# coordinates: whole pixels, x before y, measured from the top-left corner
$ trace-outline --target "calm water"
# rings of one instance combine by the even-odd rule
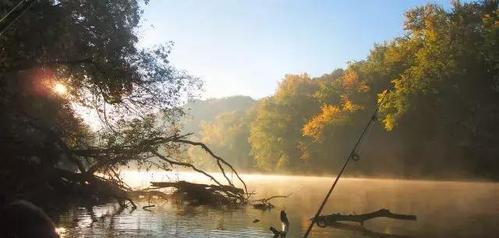
[[[117,208],[112,204],[93,209],[100,220],[92,224],[90,215],[85,208],[75,208],[60,216],[58,223],[63,237],[272,237],[269,226],[280,227],[279,214],[281,209],[286,210],[290,223],[290,232],[288,237],[301,237],[315,211],[331,183],[331,178],[316,177],[244,175],[250,190],[256,192],[255,198],[281,194],[292,194],[289,198],[272,200],[276,209],[265,212],[248,207],[244,209],[232,210],[218,210],[205,207],[190,207],[157,200],[140,202],[140,207],[150,204],[157,205],[149,211],[140,208],[134,211],[126,210],[113,217],[105,215],[113,213]],[[340,181],[330,201],[324,209],[324,213],[364,213],[386,208],[396,213],[417,215],[418,221],[404,221],[381,218],[370,220],[363,225],[372,232],[388,234],[383,237],[499,237],[499,183],[441,182],[374,179],[347,179]],[[180,179],[191,178],[191,181],[202,181],[202,178],[188,174],[167,174],[163,173],[147,174],[131,172],[125,177],[136,186],[144,186],[151,180]],[[367,237],[371,234],[332,228],[323,228],[315,227],[310,237]],[[261,221],[253,223],[256,218]]]

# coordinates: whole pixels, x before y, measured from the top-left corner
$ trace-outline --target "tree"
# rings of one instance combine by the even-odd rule
[[[252,153],[255,159],[257,167],[266,170],[282,170],[304,168],[300,166],[306,163],[306,158],[301,155],[306,155],[306,151],[300,151],[299,145],[303,143],[301,128],[310,115],[314,114],[318,109],[314,100],[313,95],[318,87],[318,82],[314,81],[306,74],[300,75],[286,75],[284,79],[280,84],[274,96],[263,99],[257,104],[255,119],[252,123],[249,140],[252,148]]]
[[[0,173],[2,190],[10,196],[23,192],[26,199],[42,202],[56,202],[53,198],[66,198],[71,194],[84,198],[101,197],[113,197],[122,202],[128,199],[126,192],[129,188],[120,179],[119,168],[133,162],[146,167],[156,167],[168,169],[172,166],[186,166],[203,173],[191,164],[174,159],[185,145],[198,146],[209,152],[216,159],[220,169],[233,170],[232,166],[209,150],[204,144],[191,141],[179,132],[177,121],[182,112],[179,106],[200,88],[199,80],[173,68],[168,61],[170,45],[149,49],[138,48],[137,28],[140,24],[141,2],[133,0],[109,1],[60,1],[44,0],[36,3],[11,27],[0,38],[0,109],[2,113],[0,117],[1,152],[4,156]],[[78,113],[83,106],[96,111],[103,126],[99,132],[94,133],[84,124]],[[47,200],[38,194],[50,194],[46,190],[54,190],[52,198]],[[54,87],[68,90],[64,95],[54,93]],[[2,2],[1,9],[8,9],[10,2]],[[234,186],[231,180],[226,177],[229,185]],[[106,176],[96,176],[97,172]]]
[[[353,173],[366,174],[389,174],[401,176],[457,176],[470,175],[497,178],[497,135],[498,106],[497,29],[497,1],[482,1],[462,4],[456,1],[449,12],[439,6],[430,4],[406,12],[405,34],[390,41],[375,45],[365,60],[350,63],[345,69],[340,69],[316,78],[311,78],[307,75],[287,75],[273,95],[259,101],[255,110],[255,118],[252,122],[249,140],[257,167],[269,171],[281,170],[310,171],[330,171],[339,166],[379,102],[381,106],[377,126],[369,134],[368,141],[362,145],[362,154],[370,158],[359,165]]]
[[[384,115],[383,122],[388,130],[399,129],[406,143],[414,146],[413,152],[417,151],[426,163],[426,170],[434,170],[439,162],[431,159],[431,154],[445,158],[440,161],[452,161],[457,164],[467,164],[487,176],[494,176],[492,171],[497,169],[497,161],[491,158],[499,151],[493,149],[497,127],[491,122],[498,119],[498,92],[495,86],[497,82],[497,53],[493,57],[490,52],[497,52],[497,36],[490,38],[491,33],[497,32],[497,1],[484,1],[480,3],[470,3],[462,4],[456,2],[452,11],[448,12],[435,5],[427,5],[408,12],[406,23],[407,36],[404,43],[414,46],[410,67],[400,73],[393,82],[394,88],[388,95],[386,102],[381,110]],[[435,148],[446,148],[443,150],[435,150]],[[402,47],[399,51],[406,50]]]

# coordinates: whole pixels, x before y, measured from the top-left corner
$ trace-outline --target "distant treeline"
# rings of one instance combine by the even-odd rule
[[[406,12],[405,35],[375,46],[365,60],[350,63],[345,69],[336,69],[331,73],[315,78],[306,74],[286,75],[273,95],[259,100],[255,103],[244,97],[229,98],[206,102],[198,101],[191,105],[210,111],[217,110],[217,102],[228,106],[233,101],[233,107],[212,115],[203,122],[195,122],[200,128],[190,127],[191,131],[199,131],[198,138],[209,145],[215,151],[240,167],[252,170],[319,174],[336,172],[374,110],[379,100],[381,104],[378,122],[370,132],[360,151],[360,161],[350,168],[351,173],[357,175],[385,175],[407,177],[458,177],[469,176],[499,179],[499,82],[497,1],[485,1],[476,3],[455,3],[449,12],[436,5],[426,5]],[[190,150],[189,155],[198,162],[203,155],[200,151]]]

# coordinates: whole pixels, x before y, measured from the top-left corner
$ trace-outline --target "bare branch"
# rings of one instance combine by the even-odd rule
[[[238,179],[243,185],[244,187],[245,193],[247,193],[247,188],[246,184],[233,167],[232,165],[227,162],[222,158],[213,153],[205,144],[200,142],[196,142],[184,139],[179,139],[175,141],[178,142],[192,145],[201,147],[204,150],[208,153],[214,158],[217,159],[217,164],[227,181],[229,181],[229,184],[233,185],[232,183],[225,173],[223,167],[220,163],[221,161],[224,165],[228,166]]]

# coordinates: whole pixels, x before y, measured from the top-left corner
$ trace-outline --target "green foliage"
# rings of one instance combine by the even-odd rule
[[[412,10],[407,14],[406,27],[408,32],[403,44],[411,46],[412,54],[409,67],[400,73],[393,81],[394,88],[389,94],[381,110],[384,116],[383,123],[388,130],[398,129],[402,135],[413,137],[403,142],[411,144],[419,151],[423,151],[422,157],[430,155],[424,154],[432,146],[446,149],[439,155],[446,159],[468,164],[474,172],[481,171],[483,175],[491,177],[498,168],[498,163],[493,158],[498,152],[493,145],[498,143],[496,136],[498,128],[495,122],[499,119],[499,96],[496,85],[498,74],[497,51],[497,36],[498,18],[497,1],[485,1],[480,3],[460,4],[456,2],[452,11],[446,12],[438,6],[429,5]],[[397,51],[406,51],[405,46]],[[432,141],[421,142],[428,139]]]
[[[299,143],[303,143],[302,128],[308,117],[314,114],[319,110],[319,106],[315,101],[314,94],[319,88],[319,82],[313,80],[306,74],[300,75],[286,75],[274,96],[263,99],[257,104],[255,119],[251,125],[251,130],[249,140],[252,148],[252,152],[258,168],[266,170],[286,170],[300,167],[307,163],[298,147]]]
[[[60,181],[46,185],[58,179],[55,172],[58,168],[85,173],[92,166],[100,171],[114,171],[113,164],[125,164],[132,159],[125,156],[110,156],[114,153],[113,148],[143,147],[129,149],[132,156],[148,158],[138,153],[144,151],[143,142],[156,136],[167,137],[178,132],[175,123],[182,113],[177,107],[199,88],[200,84],[198,80],[176,70],[170,65],[168,59],[170,44],[152,49],[142,49],[137,46],[138,39],[137,32],[142,12],[140,7],[144,2],[132,0],[104,1],[41,0],[34,3],[0,38],[0,128],[0,148],[3,158],[0,177],[3,192],[19,192],[26,180],[38,183],[32,186],[43,188],[60,185]],[[91,131],[80,118],[81,108],[96,111],[103,126],[98,133]],[[161,111],[164,116],[163,127],[159,130],[153,117]],[[62,96],[53,91],[57,84],[67,87],[67,93]],[[10,1],[2,1],[0,5],[0,11],[5,11],[13,5]]]

